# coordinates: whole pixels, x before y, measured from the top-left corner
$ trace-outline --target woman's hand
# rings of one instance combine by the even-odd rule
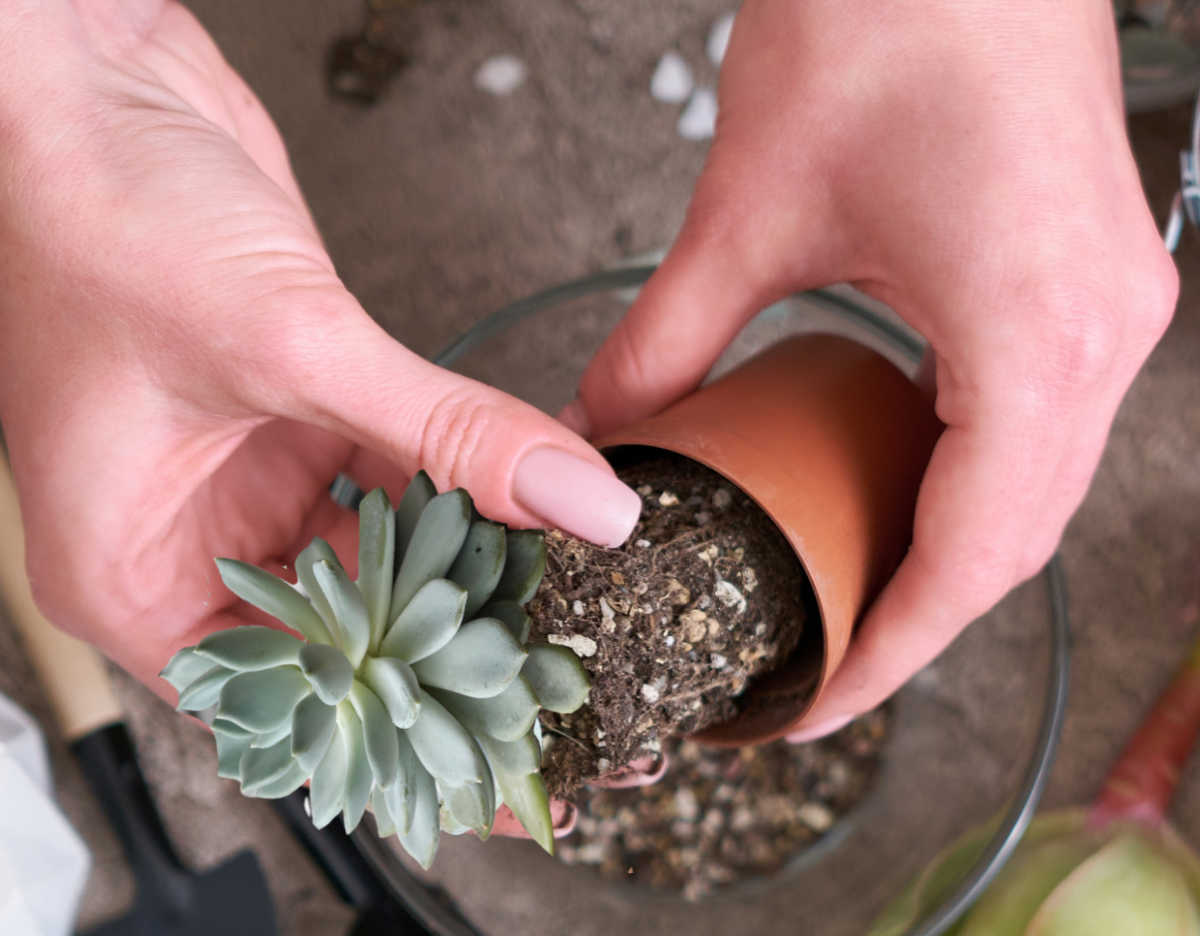
[[[864,620],[848,658],[796,738],[817,737],[878,703],[942,650],[964,627],[1045,563],[1086,492],[1119,402],[1171,318],[1178,281],[1146,206],[1126,136],[1111,6],[1087,0],[998,4],[987,0],[907,0],[884,4],[850,0],[747,0],[740,10],[721,77],[718,131],[682,231],[662,267],[595,359],[564,419],[580,431],[600,434],[657,410],[695,387],[743,323],[762,306],[796,290],[847,280],[888,304],[929,339],[936,368],[937,410],[946,427],[922,483],[911,552]]]
[[[155,676],[174,651],[216,629],[258,619],[216,578],[214,555],[281,567],[317,534],[348,558],[355,553],[357,518],[331,503],[326,488],[344,470],[367,488],[382,484],[398,497],[409,475],[423,466],[441,488],[463,485],[487,516],[521,526],[556,525],[600,543],[617,544],[631,532],[640,502],[588,445],[557,422],[505,395],[433,367],[386,336],[342,286],[321,243],[269,117],[190,14],[178,3],[148,0],[0,0],[0,297],[0,413],[26,520],[29,570],[37,599],[52,622],[85,639],[165,696],[172,691]]]

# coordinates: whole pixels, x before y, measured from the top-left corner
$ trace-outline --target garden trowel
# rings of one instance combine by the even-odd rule
[[[53,628],[40,614],[33,602],[25,572],[24,541],[18,504],[7,462],[0,456],[0,597],[18,628],[60,723],[61,728],[87,779],[119,837],[135,879],[136,893],[132,908],[123,916],[86,931],[82,936],[274,936],[278,932],[266,880],[255,855],[244,850],[213,869],[196,873],[184,867],[170,844],[139,767],[119,703],[113,695],[103,663],[93,650]]]

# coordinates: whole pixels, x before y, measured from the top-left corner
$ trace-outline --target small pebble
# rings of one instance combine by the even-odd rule
[[[733,584],[726,580],[718,579],[714,591],[715,596],[725,607],[734,609],[736,614],[743,614],[747,607],[747,600]]]
[[[636,492],[643,497],[649,497],[652,493],[652,487],[646,483],[636,488]]]
[[[679,503],[679,497],[674,493],[669,491],[665,491],[659,496],[658,501],[661,506],[666,507],[677,506]]]
[[[724,669],[728,664],[727,656],[720,654],[712,654],[710,660],[713,667],[717,669]]]
[[[834,817],[832,812],[826,805],[813,801],[804,804],[798,809],[797,813],[801,821],[817,832],[827,831],[833,825]]]
[[[717,98],[713,89],[705,87],[696,89],[677,122],[677,131],[681,137],[688,140],[697,141],[709,139],[714,135],[718,108]]]
[[[740,577],[742,584],[747,592],[753,592],[758,585],[757,575],[754,569],[747,567],[742,570]]]
[[[721,511],[731,506],[732,502],[732,494],[728,488],[720,488],[713,494],[712,498],[713,506]]]
[[[650,82],[650,93],[657,100],[669,103],[683,103],[691,93],[694,85],[691,69],[681,55],[672,49],[663,54],[656,67]]]
[[[585,608],[583,602],[577,598],[573,603],[572,607],[573,613],[577,616],[582,616],[585,612]]]
[[[603,595],[598,599],[602,617],[605,620],[612,621],[615,617],[615,611],[605,597]]]
[[[501,54],[488,59],[480,66],[475,75],[475,83],[478,88],[494,95],[503,96],[510,94],[524,82],[527,72],[523,61],[510,54]]]
[[[723,15],[715,21],[710,29],[706,44],[706,53],[713,64],[719,67],[722,63],[727,50],[735,18],[735,14],[731,12]]]
[[[645,539],[637,539],[635,545],[639,548],[648,548],[652,545],[650,541]]]
[[[546,638],[549,643],[556,645],[565,646],[572,650],[578,657],[590,657],[595,655],[597,648],[597,644],[595,640],[584,635],[576,634],[549,634]]]
[[[659,701],[661,695],[659,690],[649,683],[644,683],[641,688],[641,694],[644,700],[648,703],[653,704]]]

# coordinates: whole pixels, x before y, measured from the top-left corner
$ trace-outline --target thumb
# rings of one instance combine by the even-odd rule
[[[423,468],[439,488],[465,487],[485,516],[519,527],[552,526],[604,546],[617,546],[631,534],[640,510],[640,496],[619,481],[605,459],[585,441],[539,410],[495,389],[436,367],[408,350],[372,321],[345,290],[324,296],[316,315],[306,315],[291,303],[289,337],[271,347],[271,362],[284,370],[277,385],[290,388],[286,397],[258,400],[261,411],[315,425],[358,444],[409,477]]]

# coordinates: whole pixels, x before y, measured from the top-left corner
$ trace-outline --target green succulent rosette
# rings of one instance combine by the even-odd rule
[[[466,492],[459,489],[438,495],[427,474],[417,474],[394,509],[381,488],[361,501],[357,581],[352,581],[329,545],[318,537],[296,558],[296,586],[240,560],[217,559],[221,578],[236,595],[281,621],[300,636],[270,627],[248,625],[219,632],[175,654],[161,675],[179,691],[178,707],[209,722],[216,742],[219,776],[237,780],[245,796],[282,798],[309,781],[312,819],[321,828],[340,813],[348,832],[357,826],[369,805],[381,836],[397,835],[405,850],[426,868],[434,860],[441,831],[489,835],[498,806],[504,803],[545,850],[553,850],[552,820],[541,772],[539,709],[572,712],[585,701],[590,684],[578,659],[567,647],[528,643],[531,622],[522,607],[535,593],[546,565],[542,533],[512,530],[478,517]]]

